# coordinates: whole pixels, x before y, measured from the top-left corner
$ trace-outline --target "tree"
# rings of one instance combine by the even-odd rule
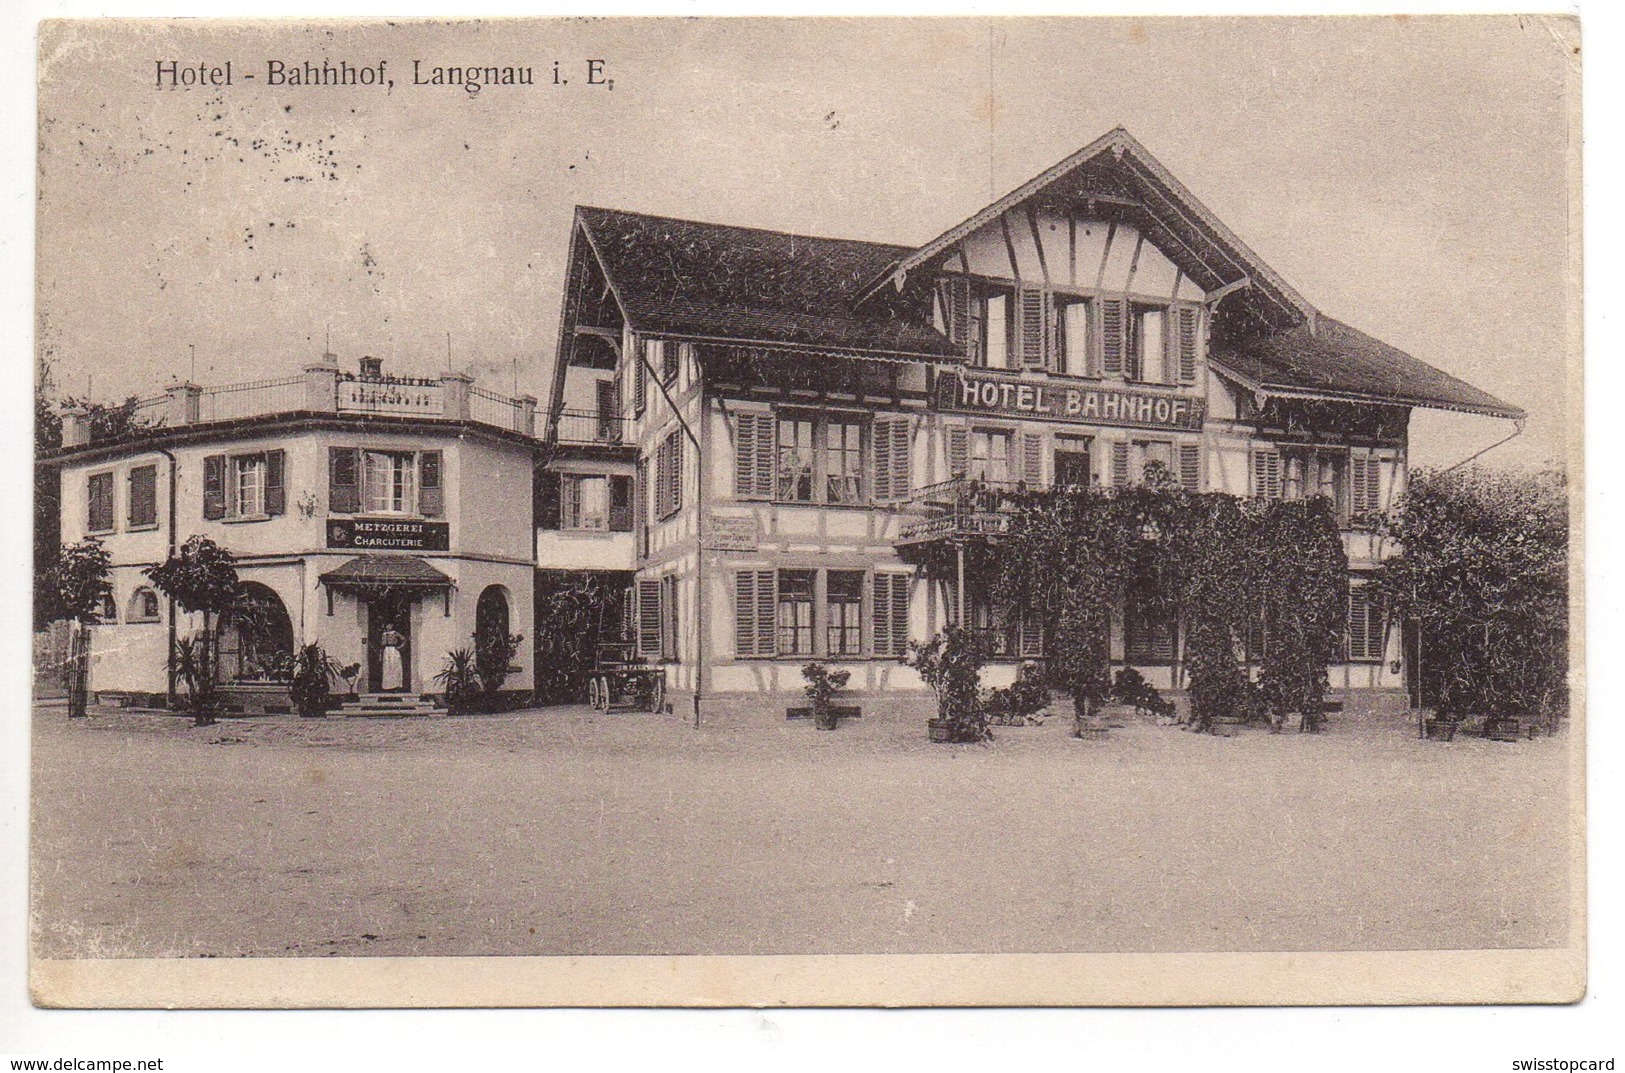
[[[52,600],[63,616],[71,620],[69,683],[69,717],[82,717],[86,714],[91,635],[87,626],[101,622],[100,612],[111,591],[109,576],[110,556],[98,539],[89,538],[76,544],[62,546],[47,570],[46,577]]]
[[[218,617],[233,608],[242,594],[233,556],[208,537],[193,534],[165,563],[144,570],[157,589],[188,613],[201,613],[203,617],[202,631],[191,640],[183,661],[193,665],[193,673],[187,676],[196,726],[213,724],[216,630]]]
[[[1408,621],[1420,639],[1419,685],[1444,719],[1459,719],[1467,716],[1541,718],[1551,727],[1567,711],[1569,544],[1568,493],[1561,473],[1512,474],[1471,467],[1453,471],[1423,471],[1413,476],[1390,529],[1403,550],[1382,569],[1374,591],[1394,615]]]

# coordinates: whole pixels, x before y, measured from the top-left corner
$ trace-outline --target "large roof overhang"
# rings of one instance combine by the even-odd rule
[[[1317,318],[1318,311],[1222,222],[1125,129],[1119,126],[897,261],[862,291],[865,299],[888,284],[900,288],[912,272],[948,256],[965,238],[1023,205],[1043,199],[1083,203],[1096,202],[1101,209],[1121,215],[1143,228],[1207,292],[1247,287],[1265,308],[1268,319],[1277,327]],[[1109,179],[1114,190],[1100,191],[1101,179]]]

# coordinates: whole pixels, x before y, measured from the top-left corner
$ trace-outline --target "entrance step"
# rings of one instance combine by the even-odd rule
[[[446,709],[435,702],[413,694],[397,693],[365,693],[345,701],[339,710],[339,714],[346,716],[369,717],[442,716],[447,714]]]

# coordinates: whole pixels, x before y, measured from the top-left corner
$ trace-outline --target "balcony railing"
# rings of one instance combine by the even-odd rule
[[[946,539],[995,536],[1008,531],[1009,510],[1014,504],[1014,497],[1028,490],[1024,482],[998,482],[961,477],[916,489],[909,504],[927,516],[903,525],[898,540],[901,544],[911,544]]]
[[[612,413],[601,411],[564,409],[558,415],[556,439],[559,443],[617,445],[624,443],[624,418]]]

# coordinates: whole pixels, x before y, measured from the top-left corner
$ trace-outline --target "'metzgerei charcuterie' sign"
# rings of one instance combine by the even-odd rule
[[[1201,430],[1206,400],[1194,397],[1111,388],[1035,382],[945,372],[937,377],[934,404],[938,410],[995,414],[1008,417],[1091,424],[1191,431]]]
[[[327,523],[327,543],[329,548],[342,549],[444,551],[449,549],[449,523],[407,520],[357,518],[353,519],[329,519]]]

